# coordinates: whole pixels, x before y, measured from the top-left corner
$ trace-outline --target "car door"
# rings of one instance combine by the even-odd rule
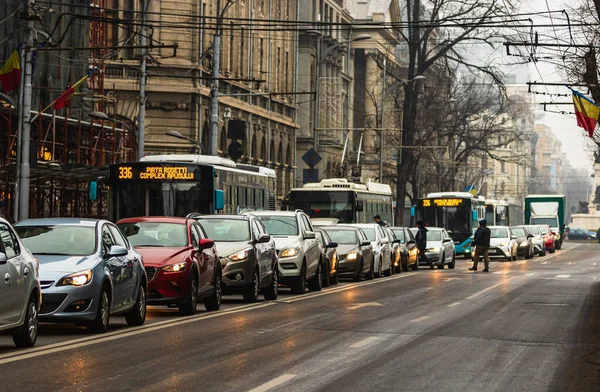
[[[6,256],[6,262],[0,267],[2,282],[0,282],[4,290],[0,289],[4,295],[1,302],[7,302],[0,306],[4,307],[4,316],[0,316],[0,318],[4,318],[5,324],[12,324],[18,322],[25,306],[25,302],[28,300],[26,291],[26,279],[32,277],[32,271],[24,264],[19,246],[15,235],[10,228],[6,224],[0,223],[0,240],[2,247],[2,251]]]
[[[363,265],[363,272],[367,272],[370,269],[373,256],[373,248],[371,244],[366,235],[362,229],[357,229],[358,236],[359,240],[358,246],[360,247],[362,253]],[[369,245],[363,246],[361,244],[369,241]]]
[[[214,271],[213,261],[211,253],[211,249],[199,249],[200,238],[207,238],[204,232],[199,224],[193,223],[190,228],[191,241],[193,246],[192,255],[192,259],[198,264],[199,276],[198,284],[199,292],[201,292],[209,287],[212,283],[212,275]]]
[[[454,251],[453,246],[453,242],[450,237],[446,230],[443,230],[442,233],[443,244],[444,250],[444,254],[445,258],[444,261],[450,262]]]
[[[316,238],[312,239],[303,239],[306,244],[306,248],[305,252],[307,260],[307,271],[310,275],[315,272],[319,261],[319,247]],[[302,223],[302,235],[306,234],[306,232],[313,232],[314,234],[314,229],[308,219],[306,215],[299,215]]]
[[[271,265],[270,246],[269,242],[265,242],[261,243],[257,242],[257,241],[263,234],[259,225],[256,219],[251,219],[250,223],[256,259],[259,270],[260,281],[263,282],[264,280],[269,274],[271,270]]]
[[[382,269],[385,270],[389,268],[390,262],[390,246],[389,239],[386,243],[387,237],[380,225],[375,225],[376,234],[376,238],[381,248],[382,265]],[[384,271],[378,271],[381,273]]]
[[[111,310],[116,312],[123,308],[126,301],[126,289],[127,285],[126,274],[126,266],[127,262],[124,256],[110,256],[109,252],[112,246],[117,244],[111,233],[108,224],[104,224],[101,229],[102,252],[105,265],[110,274],[113,288],[112,297],[112,303]]]
[[[123,277],[123,307],[130,307],[134,305],[137,298],[138,288],[139,286],[138,267],[141,262],[133,252],[128,252],[127,255],[120,257],[122,263]],[[106,224],[116,245],[124,247],[130,251],[130,246],[128,242],[117,227],[111,224]]]

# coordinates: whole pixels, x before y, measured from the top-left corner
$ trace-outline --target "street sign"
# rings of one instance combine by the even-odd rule
[[[314,149],[315,148],[311,148],[302,156],[302,160],[311,168],[312,168],[320,162],[322,158],[321,157]]]
[[[228,147],[228,154],[231,159],[235,161],[240,158],[243,154],[243,148],[242,144],[236,141],[232,141]]]
[[[303,183],[305,184],[310,183],[314,183],[318,182],[318,169],[303,169]]]

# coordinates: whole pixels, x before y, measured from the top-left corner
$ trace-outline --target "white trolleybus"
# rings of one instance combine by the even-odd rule
[[[374,215],[378,215],[392,227],[393,224],[392,192],[389,185],[371,182],[361,183],[349,182],[347,179],[325,179],[317,183],[307,183],[301,188],[294,188],[290,192],[284,203],[290,210],[301,209],[312,218],[330,218],[337,219],[338,223],[372,223]]]

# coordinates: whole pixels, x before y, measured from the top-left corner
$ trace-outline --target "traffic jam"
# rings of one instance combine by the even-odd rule
[[[181,316],[196,314],[201,303],[207,312],[219,311],[224,298],[241,298],[247,303],[277,300],[280,289],[294,295],[315,292],[344,281],[372,280],[420,269],[455,269],[459,257],[471,260],[476,253],[473,244],[476,227],[487,223],[489,230],[489,258],[508,262],[553,253],[563,245],[560,224],[562,203],[558,202],[558,214],[543,216],[532,214],[527,221],[543,223],[510,225],[509,207],[498,201],[487,201],[468,193],[431,194],[419,201],[412,217],[420,228],[393,226],[391,190],[379,184],[354,184],[342,179],[332,179],[294,189],[279,209],[274,210],[266,187],[250,187],[260,181],[244,181],[226,174],[260,176],[268,182],[270,174],[244,168],[213,164],[208,171],[213,191],[200,197],[194,187],[207,181],[200,169],[205,163],[160,157],[133,168],[113,167],[115,182],[111,187],[112,219],[76,218],[51,218],[29,219],[13,225],[0,218],[0,271],[5,278],[0,293],[5,300],[0,304],[0,331],[11,334],[16,347],[33,347],[40,331],[50,322],[84,326],[91,333],[107,332],[112,317],[123,316],[130,327],[144,324],[149,306],[175,308]],[[145,173],[152,172],[187,173],[185,179],[172,180],[156,177],[149,180]],[[128,189],[133,180],[138,191],[146,194],[145,199],[134,199],[118,185]],[[225,213],[232,205],[237,203],[237,213]],[[193,211],[208,204],[213,211]]]

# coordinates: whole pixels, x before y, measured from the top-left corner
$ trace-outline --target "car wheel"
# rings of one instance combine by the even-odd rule
[[[13,341],[16,347],[21,348],[33,347],[36,342],[38,334],[38,305],[35,296],[32,294],[28,301],[27,308],[23,325],[13,330],[12,335]]]
[[[375,262],[374,257],[373,257],[371,262],[369,271],[366,275],[365,273],[365,278],[366,280],[370,280],[374,279],[375,275],[374,270],[374,266]]]
[[[551,254],[555,253],[556,249],[556,247],[553,243],[552,249],[551,247],[550,252]]]
[[[329,287],[330,285],[330,275],[331,267],[329,263],[327,263],[326,266],[328,268],[324,268],[322,271],[322,283],[323,287]]]
[[[330,284],[333,285],[337,285],[339,280],[338,277],[338,275],[337,270],[336,272],[330,279]]]
[[[376,278],[380,278],[382,275],[383,261],[382,263],[383,256],[381,256],[379,260],[378,267],[378,271],[374,273],[374,277]]]
[[[390,265],[388,269],[383,272],[384,277],[385,276],[389,276],[393,275],[393,262],[391,257],[390,259]]]
[[[541,251],[539,252],[538,256],[542,257],[546,255],[545,243],[542,247]]]
[[[525,256],[526,259],[531,259],[532,257],[532,253],[529,247],[526,251]]]
[[[456,254],[453,254],[453,255],[451,263],[448,264],[448,268],[450,269],[454,269],[455,268],[456,260]]]
[[[438,269],[444,269],[445,265],[445,255],[442,255],[441,260],[440,258],[440,262],[437,266]]]
[[[216,311],[220,309],[221,304],[222,300],[221,273],[220,269],[216,271],[215,282],[215,286],[212,295],[204,300],[206,310],[211,311]]]
[[[417,261],[413,264],[412,265],[412,271],[417,271],[419,267],[418,265],[418,261]]]
[[[322,288],[322,277],[323,277],[322,273],[323,267],[322,269],[322,264],[320,261],[317,266],[317,270],[315,271],[315,275],[308,283],[308,287],[310,291],[320,291]]]
[[[243,294],[242,292],[244,301],[250,303],[255,302],[258,300],[260,288],[260,281],[258,271],[256,268],[253,275],[253,279],[251,283],[248,287],[244,289]]]
[[[355,282],[361,282],[363,277],[363,269],[364,267],[363,260],[362,257],[359,266],[358,272],[355,274],[354,279]]]
[[[191,315],[195,313],[197,308],[198,284],[198,279],[196,271],[193,271],[192,274],[192,281],[191,279],[188,295],[184,302],[179,306],[179,312],[183,315]]]
[[[276,300],[278,296],[278,284],[279,286],[277,269],[275,266],[273,269],[273,273],[272,282],[270,286],[263,291],[263,295],[266,301],[267,300]]]
[[[146,317],[146,289],[144,284],[142,283],[139,288],[138,293],[138,297],[136,302],[133,308],[125,317],[127,324],[131,326],[139,326],[144,324]]]
[[[408,257],[402,257],[401,262],[396,271],[396,272],[400,272],[402,271],[406,272],[409,270]]]
[[[291,287],[291,292],[294,294],[304,294],[306,289],[306,267],[304,263],[303,264],[301,268],[300,275],[300,276],[293,281],[290,287]]]
[[[104,285],[101,292],[96,315],[95,319],[88,324],[88,329],[95,333],[105,333],[108,329],[110,314],[110,302],[109,291],[108,286]]]

